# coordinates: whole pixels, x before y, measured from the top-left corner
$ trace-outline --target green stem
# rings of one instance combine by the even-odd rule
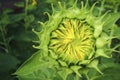
[[[79,80],[79,76],[76,74],[75,76],[75,80]]]
[[[85,75],[87,80],[90,80],[88,76],[86,75]]]
[[[5,26],[1,27],[0,28],[2,37],[5,48],[4,49],[6,53],[9,53],[9,46],[7,41],[5,37]]]
[[[28,0],[26,0],[25,5],[25,20],[24,18],[25,24],[25,29],[27,29],[27,15],[28,11],[27,13],[28,4]]]
[[[27,16],[27,12],[28,4],[28,0],[26,0],[25,7],[25,18]]]
[[[113,4],[115,5],[114,12],[115,13],[117,13],[119,4],[115,3],[117,4]]]

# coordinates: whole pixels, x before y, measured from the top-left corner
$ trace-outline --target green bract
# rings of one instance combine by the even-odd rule
[[[82,5],[81,9],[78,8],[76,3],[70,8],[66,9],[64,6],[63,8],[60,2],[59,5],[60,11],[56,11],[53,7],[53,14],[50,16],[48,13],[49,19],[50,20],[45,23],[41,23],[43,27],[41,32],[35,32],[38,36],[40,40],[40,46],[36,47],[39,49],[43,50],[43,54],[46,55],[50,55],[55,54],[53,55],[58,57],[56,58],[66,62],[67,64],[72,63],[76,64],[81,62],[82,61],[87,60],[91,60],[95,55],[100,56],[108,55],[106,53],[102,54],[99,55],[98,49],[100,48],[103,52],[106,50],[110,50],[110,46],[111,42],[110,40],[112,39],[110,33],[105,32],[103,28],[105,23],[108,21],[104,19],[107,14],[107,12],[104,14],[100,16],[94,16],[92,13],[94,9],[95,3],[90,9],[89,11],[87,8],[87,2],[85,6]],[[103,38],[105,34],[108,38],[107,40]],[[103,33],[104,35],[102,35]]]
[[[82,77],[81,74],[85,74],[86,76],[89,71],[89,68],[93,68],[95,69],[102,74],[102,73],[97,66],[98,66],[99,61],[98,60],[99,57],[103,57],[110,58],[112,54],[113,49],[111,49],[111,40],[116,36],[112,34],[114,33],[115,21],[119,18],[115,18],[111,23],[112,16],[109,12],[105,12],[104,14],[100,15],[99,13],[102,13],[100,10],[98,14],[96,15],[93,14],[96,2],[90,9],[88,6],[88,1],[86,1],[86,4],[81,3],[81,8],[77,7],[77,2],[74,3],[72,7],[68,8],[67,9],[64,5],[63,7],[59,1],[59,10],[55,10],[53,6],[52,7],[53,12],[51,16],[48,12],[49,19],[47,22],[43,23],[41,22],[42,29],[41,32],[39,32],[33,31],[38,35],[39,39],[39,46],[35,47],[36,48],[41,49],[36,54],[25,63],[16,73],[19,77],[25,78],[25,80],[29,79],[30,80],[66,80],[68,75],[70,74],[74,74],[74,73],[79,77],[77,78]],[[29,75],[33,75],[35,72],[34,76],[38,76],[38,74],[46,75],[44,71],[48,73],[47,77],[35,78],[37,77],[31,78],[26,77]],[[30,65],[31,67],[32,68],[28,69],[27,69]],[[27,71],[31,71],[32,72],[24,73]],[[35,65],[31,66],[33,62]],[[55,76],[51,76],[50,74],[54,75]],[[113,25],[109,25],[109,23],[111,24]],[[116,14],[118,15],[117,17],[120,15]]]

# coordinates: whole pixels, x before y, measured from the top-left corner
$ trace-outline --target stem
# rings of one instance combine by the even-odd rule
[[[28,4],[28,0],[26,0],[25,5],[25,20],[24,18],[25,24],[25,29],[27,29],[27,15],[28,11],[27,13]]]
[[[79,76],[76,74],[75,76],[75,80],[79,80]]]
[[[28,4],[28,0],[26,0],[25,5],[25,18],[27,15],[27,10]]]
[[[87,80],[90,80],[88,76],[86,75],[85,75]]]
[[[5,48],[4,49],[6,53],[9,53],[9,46],[7,41],[5,37],[5,26],[4,26],[0,28],[3,41]]]
[[[117,13],[119,4],[113,4],[115,5],[114,12],[115,13]]]

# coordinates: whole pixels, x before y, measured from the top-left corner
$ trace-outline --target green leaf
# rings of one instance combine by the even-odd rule
[[[109,29],[107,28],[113,28],[110,26],[114,26],[115,22],[120,18],[120,13],[119,12],[117,13],[111,13],[111,14],[106,16],[103,20],[106,21],[103,28],[107,29],[105,28]]]
[[[20,33],[16,33],[18,34],[14,36],[14,40],[15,39],[19,41],[21,41],[32,42],[34,39],[34,41],[37,40],[37,36],[31,31],[25,31],[27,32],[21,31]],[[19,37],[19,38],[18,39],[18,37]]]
[[[0,53],[0,72],[7,72],[12,69],[16,68],[16,66],[20,63],[19,60],[14,57],[14,56],[3,54]],[[9,65],[8,66],[8,64],[9,64]]]
[[[14,23],[24,19],[25,18],[25,14],[24,13],[20,13],[18,14],[13,14],[9,15],[10,19],[12,22],[10,23]]]
[[[99,74],[95,69],[90,69],[88,75],[90,79],[90,80],[116,80],[116,79],[114,79],[114,77],[116,77],[119,75],[116,76],[116,73],[115,75],[115,76],[113,75],[112,75],[113,77],[113,78],[112,78],[111,79],[107,77],[110,76],[111,76],[111,74],[114,74],[113,72],[115,71],[116,72],[115,69],[116,67],[118,69],[119,68],[120,70],[119,66],[120,68],[120,65],[115,63],[114,62],[113,58],[103,58],[103,56],[100,60],[100,64],[98,66],[103,74],[104,75]],[[107,70],[108,72],[111,68],[111,72],[110,73],[106,73]],[[119,80],[118,78],[117,80],[118,80]],[[103,78],[102,79],[102,77],[103,77]]]
[[[0,20],[1,18],[0,23],[1,25],[5,26],[9,24],[10,24],[11,21],[10,20],[9,15],[5,14],[4,14],[0,16]]]
[[[31,4],[29,4],[26,9],[27,10],[31,11],[35,9],[36,7]]]
[[[3,14],[7,14],[13,12],[13,10],[8,8],[6,8],[3,10]]]
[[[115,27],[114,34],[119,40],[120,38],[120,27]]]
[[[74,80],[75,79],[75,75],[74,74],[70,74],[69,76],[68,74],[67,80]]]
[[[15,6],[20,7],[24,7],[25,3],[24,5],[24,2],[18,2],[14,4]]]
[[[92,68],[96,70],[101,74],[103,74],[98,67],[98,60],[94,60],[89,64],[87,66],[88,68]]]
[[[34,74],[24,75],[17,77],[21,80],[53,80],[53,79],[55,76],[56,71],[54,69],[44,68],[43,69],[35,71]]]
[[[46,3],[57,3],[57,0],[45,0]]]
[[[116,64],[115,63],[111,64],[106,64],[109,65],[108,68],[105,68],[102,70],[104,74],[102,75],[96,75],[93,80],[120,80],[120,73],[119,75],[120,68],[120,64]]]
[[[35,18],[34,15],[27,15],[26,17],[26,21],[30,23],[34,21]]]
[[[36,80],[34,79],[43,80],[50,80],[48,79],[49,77],[50,75],[51,77],[51,72],[54,72],[55,67],[54,69],[54,67],[56,63],[56,61],[52,59],[48,59],[47,57],[41,57],[40,51],[37,52],[23,64],[14,74],[18,75],[20,80],[21,77],[23,80]],[[52,69],[53,71],[51,71]]]
[[[120,3],[120,0],[105,0],[105,2],[114,3]]]

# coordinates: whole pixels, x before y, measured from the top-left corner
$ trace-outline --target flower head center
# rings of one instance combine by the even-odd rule
[[[61,22],[56,30],[52,31],[50,41],[50,46],[49,44],[50,49],[54,50],[55,53],[59,55],[59,57],[60,57],[64,60],[70,62],[77,62],[83,60],[87,57],[88,57],[88,56],[93,49],[94,44],[93,29],[93,28],[83,21],[78,19],[70,19],[66,18],[61,21],[63,22]]]

